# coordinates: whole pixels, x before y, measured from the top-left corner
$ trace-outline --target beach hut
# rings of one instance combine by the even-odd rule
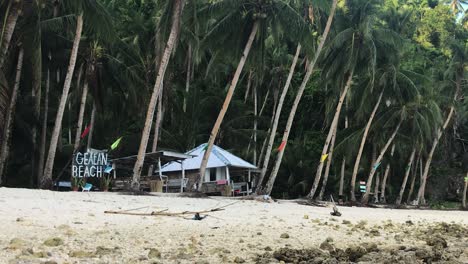
[[[214,145],[208,161],[206,172],[202,179],[202,191],[206,193],[222,193],[226,191],[232,194],[250,194],[252,187],[252,173],[256,172],[257,168],[256,166],[215,145]],[[185,153],[193,157],[184,160],[183,163],[174,162],[170,162],[161,167],[161,173],[170,179],[175,178],[180,178],[183,172],[188,180],[188,189],[194,189],[199,173],[201,162],[205,153],[207,144],[205,143]]]

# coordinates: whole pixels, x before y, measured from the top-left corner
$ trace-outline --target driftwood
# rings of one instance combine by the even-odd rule
[[[213,212],[222,211],[227,207],[234,204],[238,202],[238,201],[223,206],[205,210],[199,211],[194,211],[172,212],[167,212],[168,208],[160,211],[154,211],[150,213],[145,213],[129,212],[135,210],[142,209],[140,208],[132,209],[120,211],[104,211],[104,213],[109,214],[120,214],[125,215],[146,216],[178,216],[202,214]]]

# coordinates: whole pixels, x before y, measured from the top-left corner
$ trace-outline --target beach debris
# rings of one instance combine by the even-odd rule
[[[282,233],[280,236],[280,238],[286,239],[290,238],[289,234],[287,233]]]
[[[341,217],[340,216],[342,215],[339,211],[333,199],[333,197],[334,196],[330,195],[333,206],[333,212],[329,213],[333,216]]]
[[[57,237],[52,237],[54,238],[50,238],[46,240],[45,240],[43,244],[46,246],[51,247],[56,247],[62,245],[63,245],[63,240],[61,238]]]
[[[309,215],[305,214],[303,217],[303,219],[309,219]]]
[[[195,213],[192,219],[193,220],[201,220],[205,219],[208,215],[201,216],[199,213]]]
[[[132,212],[130,212],[141,209],[143,208],[138,208],[125,210],[121,211],[104,211],[104,213],[109,214],[135,215],[136,216],[173,216],[180,217],[186,215],[193,215],[214,212],[223,211],[227,207],[237,203],[241,201],[235,201],[237,202],[230,203],[223,206],[218,207],[210,209],[199,211],[189,211],[177,212],[171,213],[173,212],[168,212],[167,213],[168,209],[166,209],[158,211],[154,211],[150,213],[146,213]]]

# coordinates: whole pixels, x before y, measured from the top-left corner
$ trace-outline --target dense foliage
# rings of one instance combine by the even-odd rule
[[[380,202],[399,200],[425,203],[424,194],[431,200],[460,200],[468,167],[468,105],[465,98],[468,93],[468,21],[465,1],[409,0],[339,0],[335,11],[330,0],[179,0],[171,1],[149,0],[8,0],[0,2],[0,108],[1,186],[44,187],[44,178],[55,180],[66,166],[75,149],[82,147],[106,149],[119,137],[123,137],[121,145],[110,154],[115,157],[133,155],[138,152],[148,109],[158,76],[162,83],[154,116],[146,151],[150,153],[154,138],[158,137],[157,148],[185,151],[207,141],[229,90],[242,55],[247,59],[214,143],[262,167],[274,118],[298,45],[302,45],[284,101],[265,178],[267,180],[276,161],[280,166],[272,193],[276,197],[300,197],[327,199],[331,193],[349,200],[361,181],[367,181],[369,191],[379,193]],[[278,147],[298,90],[315,55],[318,59],[299,103],[284,150]],[[44,165],[51,157],[48,148],[57,126],[57,155],[52,155],[53,174],[43,175]],[[332,9],[335,14],[322,51],[316,51]],[[75,65],[69,68],[80,19],[83,23]],[[90,124],[92,129],[77,147],[75,141]],[[246,52],[246,43],[251,35],[255,35],[250,50]],[[166,70],[161,72],[166,50],[169,56]],[[279,151],[284,151],[284,159],[275,159]],[[20,73],[19,55],[25,53]],[[62,100],[68,78],[70,89]],[[172,36],[174,47],[167,51]],[[160,129],[154,137],[154,125]],[[403,183],[403,197],[398,197]],[[62,110],[63,118],[55,119]],[[128,170],[128,177],[137,172]]]

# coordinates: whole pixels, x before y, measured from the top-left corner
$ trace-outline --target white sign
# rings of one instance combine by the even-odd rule
[[[108,154],[105,152],[92,149],[88,149],[88,151],[84,153],[79,152],[74,155],[72,167],[72,177],[85,178],[91,177],[95,177],[99,178],[103,176],[105,168],[108,164]]]

